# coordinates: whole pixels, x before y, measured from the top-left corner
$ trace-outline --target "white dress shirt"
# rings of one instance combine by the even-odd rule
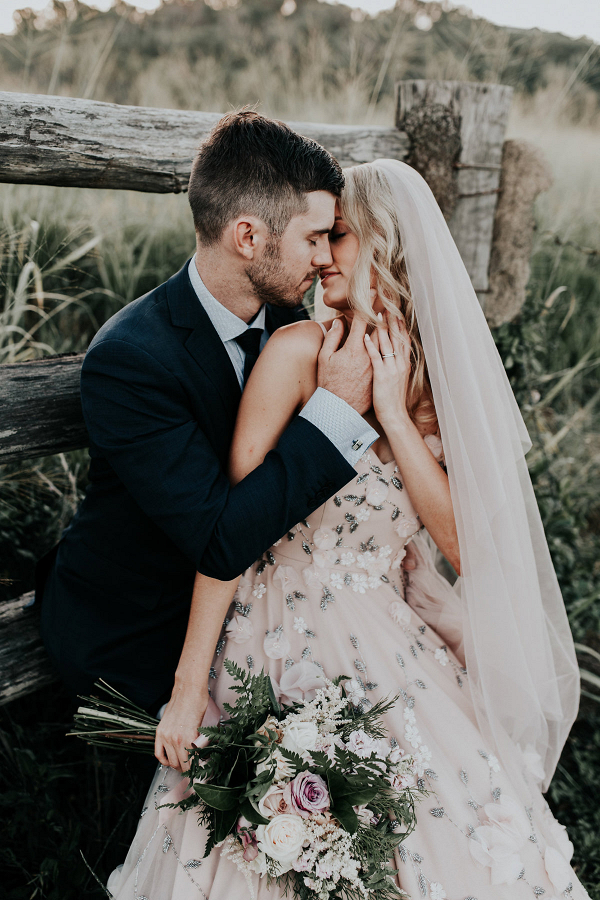
[[[299,414],[317,427],[334,445],[350,465],[354,465],[378,437],[378,433],[348,404],[339,397],[324,389],[319,387]],[[220,303],[206,288],[198,272],[195,254],[190,263],[188,269],[190,280],[196,294],[217,332],[232,362],[240,387],[244,386],[243,378],[245,354],[235,339],[250,327],[263,329],[259,350],[264,348],[269,336],[265,322],[265,306],[262,307],[250,326]]]

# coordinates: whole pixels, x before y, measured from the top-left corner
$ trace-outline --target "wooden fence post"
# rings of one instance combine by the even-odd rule
[[[492,237],[500,178],[503,142],[513,89],[505,85],[417,80],[400,82],[397,87],[396,127],[408,134],[410,144],[407,162],[415,166],[431,184],[433,191],[449,221],[449,226],[483,307],[489,286],[488,276]],[[453,178],[444,177],[444,171],[450,165],[454,170]]]

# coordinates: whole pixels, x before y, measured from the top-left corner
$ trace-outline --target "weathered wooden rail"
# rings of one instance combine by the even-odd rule
[[[424,174],[441,205],[482,303],[490,290],[489,269],[496,208],[501,185],[503,141],[512,90],[502,85],[416,81],[400,83],[395,128],[356,127],[301,123],[288,123],[299,132],[323,144],[345,167],[383,157],[404,159]],[[119,189],[163,193],[185,191],[195,150],[217,120],[218,114],[128,107],[76,99],[0,92],[0,182]],[[79,395],[79,377],[83,354],[0,366],[0,463],[46,455],[88,446]],[[40,641],[31,594],[0,605],[0,705],[35,690],[53,678]],[[496,260],[496,267],[505,277],[512,260]]]

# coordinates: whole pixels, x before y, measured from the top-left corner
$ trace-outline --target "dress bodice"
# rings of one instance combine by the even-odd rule
[[[398,593],[403,594],[401,562],[406,552],[405,546],[422,525],[399,475],[395,460],[383,464],[371,449],[363,455],[357,464],[357,475],[343,489],[290,531],[267,551],[259,567],[271,564],[275,555],[280,566],[287,560],[306,563],[302,573],[307,587],[325,588],[324,597],[330,592],[345,586],[360,594],[376,590],[385,583],[392,585]]]

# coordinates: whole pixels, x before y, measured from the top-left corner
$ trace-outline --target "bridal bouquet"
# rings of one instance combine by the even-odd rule
[[[312,699],[281,707],[275,696],[270,678],[263,673],[252,675],[226,659],[223,665],[234,681],[233,690],[239,695],[234,705],[224,704],[230,719],[215,726],[198,729],[210,743],[190,751],[190,794],[174,806],[185,810],[195,808],[208,833],[205,856],[218,844],[247,878],[250,896],[254,896],[252,882],[256,874],[278,884],[298,900],[385,900],[405,896],[394,880],[393,851],[415,826],[415,802],[422,792],[415,788],[414,760],[386,738],[381,718],[398,699],[384,700],[368,708],[353,705],[343,677],[324,683]],[[85,698],[94,705],[79,709],[76,719],[84,729],[76,734],[93,742],[113,745],[147,740],[151,729],[146,715],[139,716],[122,706],[104,704],[104,720],[100,701]]]

